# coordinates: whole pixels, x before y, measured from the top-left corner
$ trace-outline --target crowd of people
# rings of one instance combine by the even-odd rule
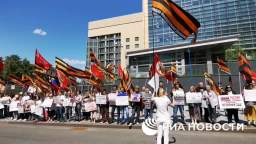
[[[45,95],[39,95],[32,93],[21,93],[10,96],[2,95],[0,99],[0,118],[8,118],[13,120],[34,121],[54,121],[58,122],[77,121],[89,121],[95,123],[111,123],[132,125],[141,123],[143,120],[153,116],[157,103],[155,97],[159,97],[160,93],[153,94],[149,87],[143,87],[135,86],[134,90],[127,93],[123,89],[113,85],[110,91],[104,89],[101,91],[94,89],[84,93],[78,92],[73,92],[61,91],[55,95],[49,93]],[[218,97],[209,85],[205,85],[201,82],[194,86],[191,86],[187,93],[179,82],[174,83],[170,92],[167,92],[163,82],[160,82],[159,87],[165,91],[160,94],[167,96],[170,103],[169,108],[172,108],[173,112],[165,115],[173,119],[173,124],[180,122],[181,123],[186,124],[186,120],[189,119],[195,124],[200,122],[215,123],[218,116],[217,112],[218,108]],[[246,102],[246,107],[244,110],[245,120],[247,120],[247,124],[256,126],[256,106],[254,102]],[[239,109],[226,109],[227,121],[229,123],[233,123],[233,116],[235,123],[240,123],[238,113]],[[129,102],[125,105],[120,106],[116,104],[115,97],[125,95],[129,96]],[[201,95],[202,97],[201,101],[197,103],[186,103],[186,95]],[[222,94],[234,94],[232,87],[228,85],[222,90]],[[255,83],[250,83],[244,88],[249,89],[256,89]],[[184,108],[187,104],[190,118],[184,116]],[[102,104],[97,103],[97,97],[99,96],[103,97]],[[180,118],[178,115],[178,110],[180,113]]]

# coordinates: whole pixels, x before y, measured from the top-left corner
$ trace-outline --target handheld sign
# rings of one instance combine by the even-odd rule
[[[200,93],[196,92],[191,92],[193,93],[189,92],[187,93],[186,94],[186,102],[189,103],[193,103],[191,104],[196,103],[202,103],[202,94],[199,92]]]
[[[106,95],[96,95],[96,104],[106,104],[107,103],[107,99]]]
[[[221,109],[241,109],[245,108],[245,106],[242,95],[220,95],[219,97],[218,95],[219,104]]]
[[[109,93],[108,96],[110,106],[111,105],[116,105],[116,101],[117,93]]]
[[[131,101],[134,102],[140,102],[141,96],[141,94],[139,93],[133,93],[131,96]]]
[[[173,94],[174,97],[175,105],[185,105],[185,95],[184,91],[177,91],[179,90],[173,92],[174,96]]]
[[[245,89],[244,90],[244,95],[245,101],[247,101],[256,102],[256,89],[249,90]]]
[[[120,94],[119,92],[116,98],[116,105],[119,106],[128,106],[129,104],[129,98],[127,93],[125,92],[121,92]]]

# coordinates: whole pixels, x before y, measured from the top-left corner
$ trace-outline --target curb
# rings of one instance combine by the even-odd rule
[[[130,128],[126,125],[107,124],[99,124],[81,123],[57,123],[39,122],[24,122],[6,121],[0,121],[0,123],[10,124],[17,125],[26,125],[43,126],[51,126],[68,127],[77,127],[94,128],[103,128],[120,129],[128,129]],[[222,131],[224,130],[218,131],[207,131],[210,132],[219,132],[228,133],[226,132],[233,133],[256,133],[256,128],[252,127],[246,127],[245,126],[244,131],[235,131],[237,130],[231,131]],[[141,127],[140,125],[136,125],[131,128],[133,129],[141,129]],[[198,132],[206,132],[204,129],[203,131],[195,130]],[[187,132],[187,128],[184,129],[186,129],[185,131]]]
[[[129,126],[125,125],[108,124],[107,125],[105,124],[93,124],[77,123],[56,123],[40,122],[17,122],[11,121],[7,121],[5,122],[0,122],[1,123],[11,124],[18,125],[27,125],[44,126],[52,126],[69,127],[77,127],[94,128],[104,128],[121,129],[129,129]],[[141,126],[136,125],[131,128],[133,129],[141,129]]]

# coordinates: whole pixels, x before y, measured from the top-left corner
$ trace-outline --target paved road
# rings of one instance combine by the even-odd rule
[[[153,144],[151,137],[144,136],[141,130],[111,129],[82,128],[54,127],[40,126],[24,125],[20,125],[0,124],[0,143],[3,144]],[[256,134],[232,133],[224,133],[190,132],[174,132],[177,140],[177,144],[233,144],[254,144],[256,140]]]

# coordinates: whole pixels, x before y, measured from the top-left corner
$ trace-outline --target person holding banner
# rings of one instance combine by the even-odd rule
[[[129,121],[129,126],[131,126],[137,123],[138,125],[140,122],[140,117],[141,105],[141,101],[142,97],[139,86],[135,86],[135,90],[136,91],[132,92],[130,101],[131,101],[132,110],[132,114]],[[136,118],[135,116],[136,113]]]
[[[152,105],[151,103],[152,95],[149,89],[150,88],[145,88],[145,91],[142,96],[143,96],[142,99],[143,99],[144,107],[144,118],[147,119],[148,117],[152,118]]]
[[[12,120],[17,120],[18,118],[18,111],[19,109],[18,108],[20,104],[19,96],[20,97],[18,94],[16,94],[11,101],[10,106],[10,110],[9,110],[12,114]]]
[[[115,120],[115,112],[117,108],[116,103],[116,98],[118,93],[117,88],[117,87],[115,84],[112,88],[112,92],[108,94],[108,97],[109,105],[111,109],[111,119],[109,123],[113,123]]]
[[[181,116],[181,121],[184,125],[185,123],[184,109],[185,101],[185,93],[181,84],[177,81],[176,83],[175,81],[174,87],[172,91],[173,96],[172,99],[174,105],[173,112],[173,125],[178,122],[178,117],[177,114],[179,109]]]
[[[118,113],[118,117],[117,124],[124,124],[128,122],[129,118],[129,110],[128,112],[129,98],[127,92],[124,91],[123,87],[120,87],[120,89],[117,95],[116,100],[116,104],[118,108],[117,109]]]
[[[228,123],[232,123],[232,118],[234,115],[234,119],[236,123],[239,123],[238,109],[226,109],[227,113],[228,121]],[[225,94],[228,95],[233,95],[234,93],[231,86],[229,85],[227,85],[225,89]]]
[[[104,90],[102,92],[97,94],[96,97],[96,103],[99,107],[99,109],[101,116],[102,119],[101,120],[102,123],[106,123],[108,121],[109,117],[108,118],[109,114],[109,108],[107,100],[107,94],[106,89],[102,89]]]
[[[203,94],[202,107],[204,108],[205,116],[204,114],[205,122],[215,123],[216,121],[216,108],[218,105],[218,98],[214,91],[210,88],[212,87],[208,85],[207,84],[206,89]]]
[[[190,91],[186,93],[186,102],[188,103],[189,109],[189,113],[191,120],[192,124],[197,123],[200,119],[200,114],[201,116],[200,111],[201,104],[202,94],[200,92],[196,92],[195,86],[192,85],[190,88]]]

